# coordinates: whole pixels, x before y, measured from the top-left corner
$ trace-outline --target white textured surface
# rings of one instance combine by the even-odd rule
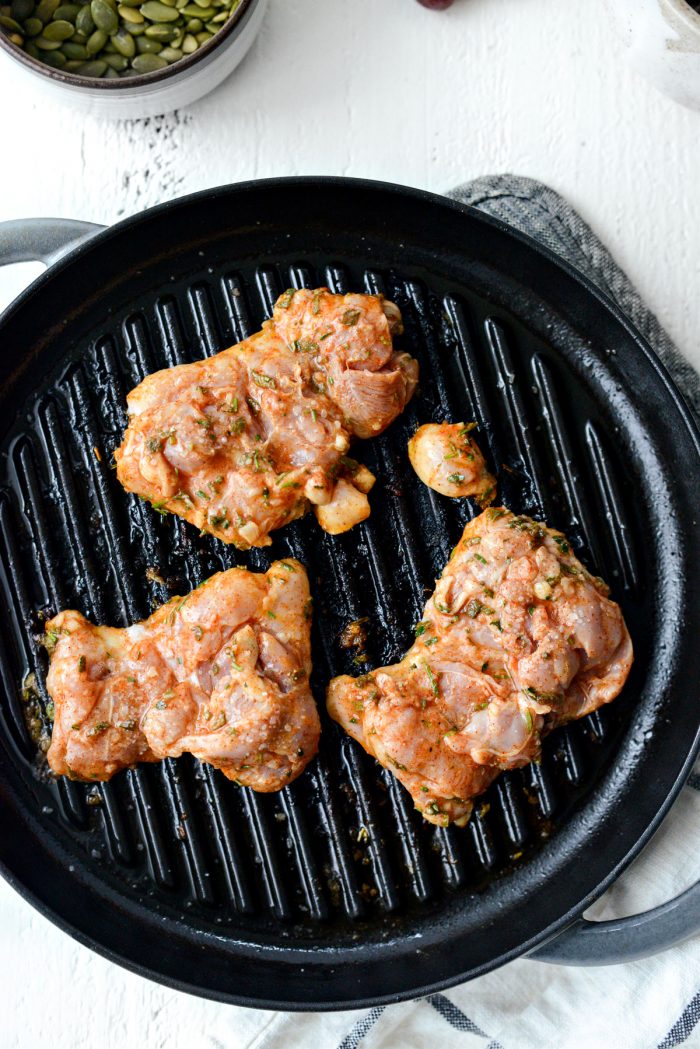
[[[664,99],[620,63],[601,0],[458,0],[448,13],[432,13],[407,0],[273,0],[261,35],[238,72],[210,97],[170,117],[108,124],[44,104],[31,109],[9,91],[1,66],[0,219],[55,214],[107,223],[177,195],[227,182],[274,175],[323,173],[373,177],[439,190],[481,174],[511,171],[542,179],[567,196],[605,240],[685,353],[700,367],[699,323],[700,230],[697,179],[700,168],[700,116]],[[70,941],[0,882],[0,1043],[3,1049],[123,1049],[191,1046],[223,1007],[159,988],[108,963]],[[19,277],[0,275],[0,301],[8,299]]]

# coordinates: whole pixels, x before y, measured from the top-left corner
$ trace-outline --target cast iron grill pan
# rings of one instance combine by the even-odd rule
[[[58,922],[108,956],[170,984],[227,1000],[291,1008],[347,1006],[414,995],[487,969],[531,944],[599,889],[647,832],[673,787],[694,743],[698,715],[684,699],[686,684],[697,679],[696,591],[681,534],[698,509],[688,479],[698,455],[680,398],[611,310],[551,259],[479,215],[426,196],[331,180],[312,186],[299,181],[219,191],[176,203],[110,230],[41,280],[7,317],[2,335],[5,371],[0,503],[1,707],[0,854],[10,877]],[[499,501],[565,530],[585,564],[608,581],[627,618],[636,649],[635,667],[620,700],[547,739],[541,764],[503,775],[482,799],[467,829],[438,829],[423,822],[405,791],[324,715],[323,691],[331,674],[363,672],[402,656],[424,603],[475,506],[439,497],[421,484],[408,465],[406,442],[420,422],[441,419],[478,422],[477,438],[499,480]],[[273,547],[241,554],[122,491],[110,461],[126,424],[125,394],[151,371],[209,356],[256,331],[284,288],[325,285],[333,291],[383,292],[400,306],[407,331],[398,343],[421,361],[420,391],[398,422],[377,440],[358,443],[354,452],[377,476],[370,519],[340,538],[324,535],[311,515],[275,534]],[[49,737],[41,618],[73,606],[98,623],[127,626],[216,572],[240,563],[258,571],[287,555],[307,565],[315,601],[312,686],[324,719],[320,754],[300,779],[277,795],[257,795],[188,757],[133,769],[106,784],[86,785],[50,778],[35,743]],[[341,647],[341,630],[361,618],[368,638],[364,652]]]

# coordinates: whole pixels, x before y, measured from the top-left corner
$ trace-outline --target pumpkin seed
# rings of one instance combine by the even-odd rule
[[[75,27],[69,22],[65,20],[51,21],[44,29],[43,34],[45,39],[62,42],[73,36],[75,32]]]
[[[54,41],[46,39],[42,34],[34,39],[35,46],[41,51],[49,51],[58,49],[61,45],[61,41]]]
[[[162,49],[163,45],[161,42],[152,40],[144,36],[136,39],[135,43],[138,54],[158,54]]]
[[[170,25],[158,24],[152,24],[145,27],[145,35],[149,38],[165,42],[171,42],[177,35],[177,29]]]
[[[0,14],[0,25],[13,32],[20,33],[23,31],[21,25],[13,18],[9,16]]]
[[[146,53],[137,55],[132,61],[132,68],[137,72],[143,74],[153,72],[167,67],[167,62],[159,55]]]
[[[90,36],[87,41],[86,46],[89,55],[96,55],[102,50],[106,43],[108,38],[107,34],[104,30],[96,29]]]
[[[144,17],[138,9],[128,7],[122,4],[119,5],[118,12],[122,21],[134,24],[141,24],[145,22]]]
[[[126,23],[123,27],[130,35],[135,36],[139,36],[143,34],[147,28],[145,24]]]
[[[59,5],[60,0],[40,0],[40,1],[35,10],[34,15],[42,21],[45,25],[52,17]]]
[[[107,67],[106,63],[101,60],[93,60],[81,64],[80,68],[77,70],[80,74],[87,77],[98,78],[102,77],[106,71]]]
[[[118,54],[128,59],[134,56],[136,50],[134,38],[127,33],[122,27],[111,39],[112,42]]]
[[[188,32],[195,33],[203,29],[203,23],[199,18],[188,19],[188,21],[186,24],[186,28]]]
[[[34,8],[34,4],[33,0],[13,0],[9,12],[14,19],[19,22],[23,22],[32,15]]]
[[[183,52],[180,48],[165,47],[160,53],[160,57],[164,59],[168,64],[172,64],[173,62],[177,61],[183,57]]]
[[[66,64],[67,60],[64,54],[59,50],[54,50],[56,51],[46,52],[43,56],[43,61],[52,68],[64,68]]]
[[[19,33],[15,33],[13,32],[8,34],[7,39],[18,47],[22,48],[24,45],[24,37]]]
[[[177,10],[170,8],[156,0],[147,0],[140,7],[141,13],[152,22],[166,22],[176,21],[179,16]]]
[[[98,30],[101,30],[108,34],[114,33],[118,29],[119,21],[116,12],[105,0],[91,0],[90,8],[93,20]]]
[[[43,56],[41,54],[32,41],[27,41],[24,48],[27,54],[34,59],[38,59]]]
[[[212,7],[201,8],[192,3],[188,3],[182,10],[182,13],[188,17],[193,18],[199,18],[205,22],[217,13],[216,9]]]
[[[104,77],[104,79],[120,79],[120,73],[114,69],[110,67],[108,67]]]
[[[73,72],[77,73],[80,67],[85,64],[84,61],[79,60],[69,59],[64,67],[66,72]]]
[[[203,31],[195,35],[195,39],[196,39],[199,45],[206,43],[214,34]]]
[[[75,24],[76,19],[78,14],[81,9],[80,5],[76,3],[62,3],[57,9],[53,17],[54,20],[65,20]]]
[[[61,48],[62,53],[70,60],[80,60],[85,61],[88,57],[88,53],[86,48],[83,44],[75,43],[72,39],[64,42]]]
[[[191,34],[186,34],[183,40],[182,45],[183,53],[188,55],[194,53],[198,48],[198,42],[195,36]]]
[[[121,72],[128,68],[128,58],[120,54],[104,54],[103,59],[111,69]]]
[[[76,18],[76,29],[80,32],[88,36],[96,29],[89,4],[81,8]]]
[[[25,20],[24,27],[25,34],[30,37],[33,37],[41,33],[43,28],[43,24],[39,18],[32,17]]]

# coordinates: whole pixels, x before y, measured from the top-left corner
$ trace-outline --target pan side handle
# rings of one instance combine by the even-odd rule
[[[49,266],[69,250],[82,241],[101,231],[104,227],[89,222],[60,218],[13,219],[0,224],[0,266],[29,261],[37,261]]]
[[[653,955],[683,942],[700,931],[700,882],[697,882],[675,898],[650,910],[626,918],[600,921],[579,918],[554,937],[528,954],[529,958],[550,963],[597,966],[631,961]]]

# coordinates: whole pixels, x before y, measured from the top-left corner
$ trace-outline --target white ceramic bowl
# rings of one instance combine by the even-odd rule
[[[700,15],[684,0],[607,0],[610,16],[621,40],[630,64],[661,91],[682,104],[695,109],[700,108]]]
[[[31,57],[0,33],[0,58],[9,65],[19,91],[36,96],[48,93],[82,111],[117,118],[135,118],[159,115],[187,105],[213,90],[241,61],[251,46],[261,26],[268,0],[241,0],[239,7],[219,32],[193,54],[185,57],[163,70],[126,79],[91,79],[55,69]]]

